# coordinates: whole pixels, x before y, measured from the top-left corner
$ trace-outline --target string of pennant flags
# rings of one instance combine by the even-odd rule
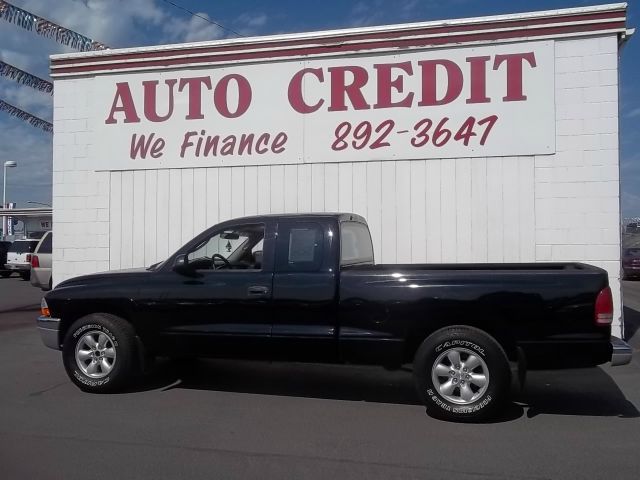
[[[3,0],[0,0],[0,18],[6,21],[14,24],[26,30],[35,32],[38,35],[52,39],[59,43],[80,51],[86,51],[103,50],[108,48],[107,46],[78,33],[61,26],[53,22],[17,7]]]
[[[0,75],[7,77],[21,84],[38,90],[47,93],[53,94],[53,84],[50,82],[35,75],[31,74],[5,62],[0,60]]]
[[[31,114],[22,110],[19,108],[0,99],[0,111],[4,111],[10,115],[25,121],[37,128],[41,128],[43,130],[47,132],[53,132],[53,125],[49,122]]]
[[[80,51],[88,51],[103,50],[109,48],[103,44],[18,7],[4,0],[0,0],[0,19],[16,25],[28,31],[34,32],[38,35],[52,39],[61,44]],[[29,73],[3,61],[0,61],[0,75],[11,79],[21,84],[43,92],[53,94],[53,86],[51,82]],[[11,104],[0,99],[0,110],[47,132],[53,132],[53,124]]]

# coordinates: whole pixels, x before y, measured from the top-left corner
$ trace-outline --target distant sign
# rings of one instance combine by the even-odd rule
[[[13,217],[9,216],[7,220],[7,235],[10,236],[14,235],[14,230]],[[16,203],[15,202],[11,202],[7,204],[7,208],[10,209],[14,209],[16,205]]]

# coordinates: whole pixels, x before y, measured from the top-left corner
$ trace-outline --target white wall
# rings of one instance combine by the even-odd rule
[[[324,211],[351,211],[364,215],[370,223],[378,262],[482,262],[581,261],[607,268],[616,303],[616,318],[620,317],[617,38],[613,36],[559,41],[555,42],[556,154],[543,156],[441,159],[301,165],[284,165],[108,172],[86,171],[90,145],[88,97],[91,93],[91,78],[55,81],[53,210],[55,225],[53,283],[80,274],[109,269],[143,266],[165,258],[194,235],[217,222],[239,216],[261,213]]]

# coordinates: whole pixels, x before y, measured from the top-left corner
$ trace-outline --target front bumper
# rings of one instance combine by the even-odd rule
[[[37,318],[37,327],[44,345],[53,349],[60,350],[59,331],[60,319],[42,316]]]
[[[618,366],[625,365],[631,362],[632,356],[633,351],[631,346],[621,339],[611,336],[611,343],[612,347],[611,364],[613,366]]]

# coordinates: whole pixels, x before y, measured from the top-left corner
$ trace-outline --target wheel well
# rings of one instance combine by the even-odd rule
[[[93,305],[91,306],[87,306],[83,308],[78,308],[68,312],[65,315],[61,316],[61,320],[58,334],[60,345],[63,345],[64,339],[68,330],[75,321],[85,316],[92,314],[97,314],[101,313],[114,315],[123,319],[132,325],[137,334],[136,324],[132,320],[130,315],[123,309],[119,309],[111,307],[102,309],[100,305]]]
[[[478,329],[490,336],[503,348],[509,360],[513,361],[517,359],[517,343],[511,331],[507,326],[506,322],[495,318],[490,321],[454,322],[442,322],[435,324],[431,324],[428,330],[417,331],[409,335],[407,345],[405,351],[405,357],[404,361],[408,363],[412,362],[417,350],[425,339],[440,329],[453,326],[466,326]]]

